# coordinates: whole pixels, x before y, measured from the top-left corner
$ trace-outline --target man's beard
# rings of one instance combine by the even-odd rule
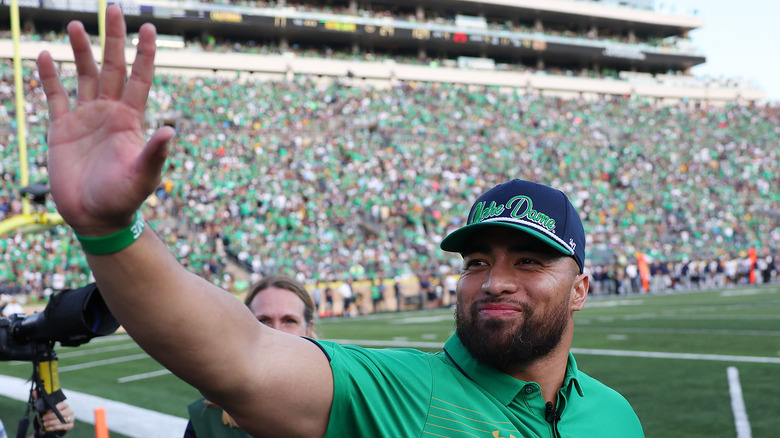
[[[494,297],[474,303],[467,309],[459,303],[456,309],[456,331],[461,342],[473,357],[480,362],[502,370],[526,366],[550,353],[559,344],[571,317],[567,296],[546,314],[536,314],[528,304]],[[522,314],[517,315],[523,320],[493,318],[480,320],[478,307],[484,303],[507,302],[522,308]]]

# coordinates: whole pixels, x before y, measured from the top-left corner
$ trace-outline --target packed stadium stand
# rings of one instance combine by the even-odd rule
[[[724,78],[697,79],[689,70],[707,59],[690,42],[689,31],[706,24],[694,15],[660,13],[647,1],[541,1],[537,0],[220,2],[140,0],[121,3],[131,31],[150,20],[160,31],[157,81],[151,93],[148,115],[149,130],[168,124],[178,129],[162,184],[146,204],[143,214],[186,266],[215,283],[240,292],[246,285],[230,267],[240,266],[250,280],[269,273],[290,273],[314,286],[348,278],[434,286],[459,270],[459,257],[444,253],[436,246],[447,231],[459,226],[475,196],[487,187],[515,177],[540,181],[565,190],[582,213],[588,236],[588,268],[594,279],[594,293],[632,293],[642,289],[637,273],[637,256],[650,261],[652,292],[674,287],[709,287],[747,281],[751,250],[757,250],[751,266],[763,273],[758,281],[775,281],[780,234],[780,108],[763,103],[764,93],[754,85]],[[75,78],[64,25],[77,18],[97,33],[97,1],[19,1],[22,30],[20,50],[24,72],[25,112],[31,181],[46,184],[46,104],[31,61],[45,48],[61,63],[63,79],[75,90]],[[68,227],[56,227],[44,233],[0,235],[0,287],[4,292],[36,296],[89,281],[89,270]],[[8,0],[2,0],[0,36],[0,220],[20,213],[16,115]],[[127,57],[132,60],[134,51],[130,37]]]

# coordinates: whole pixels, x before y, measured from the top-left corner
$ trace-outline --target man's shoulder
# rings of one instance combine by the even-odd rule
[[[616,390],[597,379],[578,369],[577,378],[578,383],[582,389],[583,395],[587,398],[595,397],[603,399],[606,401],[622,402],[628,405],[628,403],[624,396]]]
[[[582,414],[583,418],[589,418],[588,422],[596,420],[602,425],[602,431],[607,431],[610,424],[617,431],[623,430],[626,436],[642,436],[642,429],[641,424],[631,404],[620,392],[583,372],[579,371],[577,377],[577,383],[581,389],[582,403],[577,403],[576,411]],[[604,436],[614,436],[616,435],[604,433]]]
[[[351,369],[355,371],[359,369],[385,369],[388,374],[395,374],[414,373],[419,376],[431,376],[438,365],[444,362],[440,359],[441,353],[424,352],[413,348],[378,348],[379,346],[366,347],[357,345],[341,344],[336,341],[316,341],[326,355],[332,367],[343,369]]]
[[[435,357],[438,353],[425,352],[412,348],[406,348],[398,347],[388,348],[384,345],[366,346],[357,345],[358,341],[354,343],[350,343],[334,340],[317,340],[315,341],[332,360],[335,355],[344,354],[392,360],[394,359],[407,360],[414,360],[414,358],[428,360],[429,357]]]

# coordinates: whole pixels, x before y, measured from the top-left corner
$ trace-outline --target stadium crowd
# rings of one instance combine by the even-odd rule
[[[160,74],[152,91],[149,112],[150,132],[163,122],[178,129],[161,185],[144,207],[144,218],[161,234],[184,265],[222,287],[241,290],[224,267],[231,260],[253,273],[252,280],[267,274],[289,274],[312,285],[331,281],[413,278],[440,280],[459,271],[459,256],[438,250],[438,242],[460,219],[477,194],[500,182],[516,177],[543,182],[567,192],[582,215],[588,237],[588,268],[594,277],[594,293],[627,293],[639,291],[637,252],[651,261],[652,291],[744,283],[749,249],[758,248],[759,281],[776,281],[780,228],[780,108],[773,106],[704,107],[688,102],[665,107],[631,97],[604,97],[596,100],[545,98],[516,90],[448,84],[404,83],[385,89],[354,87],[341,82],[297,76],[293,81],[252,82],[223,77]],[[63,287],[79,287],[91,277],[77,241],[67,227],[56,227],[44,233],[0,235],[0,292],[34,300]],[[19,164],[11,61],[2,60],[0,70],[0,220],[21,213]],[[25,64],[25,109],[30,182],[47,183],[45,128],[48,110],[32,64]],[[66,84],[75,89],[73,72],[62,70]],[[37,209],[54,210],[51,200]]]

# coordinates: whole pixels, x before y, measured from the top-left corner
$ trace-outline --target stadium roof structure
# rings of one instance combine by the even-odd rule
[[[273,8],[260,1],[255,7],[185,1],[133,0],[121,3],[131,32],[145,22],[153,22],[160,32],[190,41],[216,40],[278,47],[284,58],[241,57],[239,52],[220,56],[219,60],[203,54],[167,53],[157,61],[167,67],[231,70],[266,74],[340,76],[372,81],[427,80],[519,87],[557,95],[636,95],[667,101],[686,99],[716,103],[735,101],[756,102],[766,95],[748,83],[704,82],[690,75],[690,69],[706,61],[705,55],[695,48],[687,34],[706,23],[694,15],[675,15],[657,12],[641,1],[503,0],[409,0],[373,2],[309,0],[279,2]],[[97,0],[59,1],[20,0],[20,17],[26,28],[63,29],[68,20],[79,19],[95,33],[97,29]],[[302,50],[323,52],[315,64],[295,54]],[[9,0],[0,0],[0,20],[7,13]],[[363,54],[371,54],[379,62],[355,62]],[[3,43],[0,39],[0,56],[6,56]],[[341,59],[331,55],[335,51],[342,54]]]

